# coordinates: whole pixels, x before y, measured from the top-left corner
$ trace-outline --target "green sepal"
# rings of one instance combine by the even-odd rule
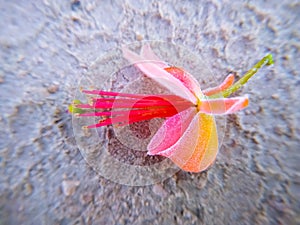
[[[77,108],[76,106],[77,104],[81,104],[81,101],[79,100],[73,100],[73,103],[69,105],[68,110],[71,114],[81,114],[85,112],[86,111],[80,108]]]

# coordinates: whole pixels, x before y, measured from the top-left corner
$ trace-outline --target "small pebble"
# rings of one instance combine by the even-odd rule
[[[22,62],[25,58],[25,56],[23,55],[19,55],[17,61],[18,63]]]
[[[278,94],[274,94],[271,96],[273,99],[277,99],[275,100],[279,99],[279,95]]]
[[[25,193],[27,196],[31,194],[33,190],[33,186],[29,183],[27,183],[24,185]]]
[[[56,93],[58,91],[59,87],[58,85],[50,85],[50,87],[49,85],[47,89],[50,94]]]
[[[165,198],[167,195],[167,193],[162,186],[163,185],[158,184],[154,184],[156,185],[153,185],[153,191],[154,193],[162,198]]]
[[[81,4],[79,0],[73,0],[71,4],[71,8],[73,11],[77,11],[77,10],[81,9]]]
[[[93,199],[93,197],[92,193],[85,193],[80,196],[80,200],[83,205],[90,203]]]
[[[139,34],[136,34],[136,40],[138,41],[142,41],[143,40],[143,36]]]
[[[44,41],[40,41],[40,43],[39,43],[41,48],[43,49],[47,49],[48,48],[48,44]]]
[[[28,75],[29,72],[27,71],[21,70],[19,73],[20,76],[23,77],[27,75]]]
[[[20,204],[18,208],[19,213],[20,212],[24,211],[24,205],[22,204]]]
[[[80,184],[80,181],[64,180],[62,183],[62,190],[65,196],[70,196],[74,194],[77,188]]]
[[[284,133],[284,128],[283,128],[279,126],[275,126],[274,128],[274,132],[278,135],[283,135]]]
[[[91,133],[90,129],[88,129],[85,125],[83,128],[83,132],[85,137],[91,137],[92,133]]]

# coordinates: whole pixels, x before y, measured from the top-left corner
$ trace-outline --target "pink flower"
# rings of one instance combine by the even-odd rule
[[[248,97],[220,98],[217,96],[222,96],[227,97],[245,83],[259,68],[265,64],[269,65],[273,63],[271,55],[268,55],[257,64],[240,80],[234,84],[234,77],[231,73],[219,86],[202,91],[196,79],[185,70],[175,67],[171,67],[161,60],[154,54],[149,45],[143,45],[140,56],[126,48],[123,48],[124,57],[138,68],[147,76],[166,88],[173,94],[169,95],[146,95],[108,92],[100,90],[83,90],[84,93],[101,97],[93,97],[90,104],[83,104],[78,101],[69,108],[71,112],[76,113],[80,116],[94,116],[102,118],[97,124],[87,126],[87,128],[94,128],[109,125],[116,124],[120,126],[144,120],[150,120],[157,117],[166,118],[163,124],[151,140],[147,148],[149,155],[161,155],[167,157],[183,170],[193,172],[199,172],[205,170],[214,162],[219,148],[217,132],[215,121],[212,115],[216,115],[234,113],[244,108],[248,105]]]

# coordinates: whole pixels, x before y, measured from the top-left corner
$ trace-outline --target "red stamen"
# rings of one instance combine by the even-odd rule
[[[97,111],[93,112],[87,112],[79,114],[79,116],[87,117],[89,116],[104,117],[99,123],[88,126],[87,128],[94,128],[108,125],[117,124],[121,126],[141,121],[148,120],[159,117],[163,118],[172,116],[192,106],[192,103],[177,96],[173,95],[157,95],[151,96],[136,94],[119,93],[113,92],[109,92],[94,90],[90,91],[86,90],[83,90],[84,93],[89,94],[104,95],[114,97],[112,98],[92,98],[92,104],[75,104],[74,108],[85,109],[93,109]],[[114,98],[117,96],[121,96],[123,98]],[[110,111],[98,111],[100,110],[104,110],[107,109]]]
[[[113,111],[97,112],[93,112],[80,114],[77,116],[86,117],[90,117],[95,116],[93,117],[107,116],[114,117],[112,116],[129,115],[130,113],[130,116],[143,114],[152,113],[158,111],[157,108],[154,108],[150,109],[145,109],[131,110]],[[171,110],[175,108],[173,107],[163,107],[158,110]]]
[[[173,108],[173,110],[167,109],[165,109],[157,111],[152,110],[148,110],[148,112],[144,112],[144,113],[139,110],[134,110],[129,112],[129,115],[127,112],[127,115],[123,115],[111,118],[107,118],[96,124],[88,126],[87,128],[95,128],[108,125],[117,124],[120,126],[122,126],[130,124],[136,122],[148,120],[155,118],[169,117],[174,115],[179,112]]]
[[[171,101],[161,98],[155,96],[151,96],[151,99],[150,99],[146,97],[142,99],[126,99],[122,98],[118,99],[108,99],[104,98],[100,99],[93,99],[93,103],[91,104],[76,104],[75,106],[76,108],[89,109],[107,109],[114,108],[112,109],[119,108],[142,108],[151,107],[158,106],[156,107],[169,106],[173,106],[175,107],[184,105],[188,107],[192,106],[192,103],[181,99],[174,101],[176,100]]]

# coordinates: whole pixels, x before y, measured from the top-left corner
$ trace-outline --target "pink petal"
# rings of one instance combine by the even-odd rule
[[[228,98],[216,99],[202,99],[198,107],[198,110],[203,113],[212,114],[228,114],[233,113],[242,109],[248,106],[249,100],[247,96],[243,97]]]
[[[197,103],[197,98],[177,79],[169,73],[155,64],[155,63],[145,61],[147,60],[126,48],[123,48],[123,53],[125,58],[136,65],[143,73],[165,87],[174,94],[186,99],[195,104]]]
[[[168,64],[163,61],[156,55],[155,54],[151,48],[149,44],[146,44],[142,46],[141,51],[141,57],[143,57],[145,59],[153,61],[153,63],[154,63],[159,67],[163,69],[169,66],[168,65]]]
[[[198,82],[192,75],[185,71],[177,67],[169,67],[164,69],[171,74],[177,79],[181,81],[186,88],[187,88],[195,95],[199,98],[202,98],[203,95]]]
[[[229,74],[225,79],[219,86],[207,89],[203,91],[204,94],[208,96],[218,93],[230,87],[234,82],[234,76],[233,74]]]
[[[182,69],[176,68],[181,71],[179,72],[174,73],[167,71],[170,73],[176,78],[180,80],[191,92],[198,96],[201,96],[202,94],[199,83],[198,82],[193,76],[185,71],[181,70]],[[165,69],[168,68],[173,68],[163,61],[154,53],[149,44],[146,44],[142,46],[141,51],[141,56],[146,59],[149,60],[153,60],[155,64],[161,68]],[[177,67],[172,67],[175,68]]]
[[[153,137],[150,142],[147,148],[148,149],[148,153],[149,155],[153,155],[157,154],[174,145],[186,130],[193,118],[196,114],[197,112],[195,107],[191,107],[167,119]]]

